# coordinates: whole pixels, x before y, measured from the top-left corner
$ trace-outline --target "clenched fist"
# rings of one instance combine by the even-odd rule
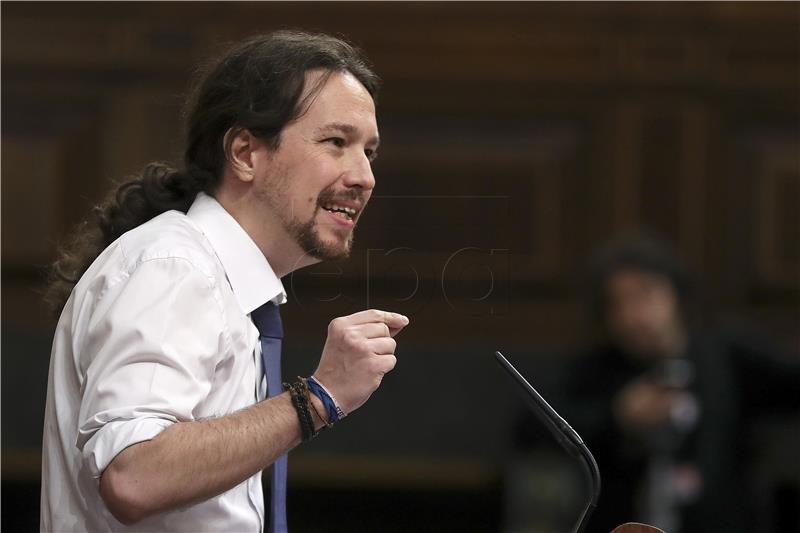
[[[396,341],[392,338],[410,322],[404,315],[373,309],[334,319],[329,325],[327,338],[318,367],[314,375],[334,396],[345,413],[349,413],[363,405],[380,384],[384,375],[393,369],[396,363],[395,351]]]

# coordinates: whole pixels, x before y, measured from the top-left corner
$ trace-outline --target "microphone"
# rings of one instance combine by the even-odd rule
[[[497,361],[517,383],[532,407],[534,412],[545,424],[566,451],[571,455],[579,459],[590,485],[590,499],[578,520],[573,530],[574,533],[579,533],[583,532],[591,515],[596,508],[601,489],[601,480],[599,470],[596,462],[590,451],[576,431],[561,417],[507,359],[501,352],[496,351],[495,356]]]

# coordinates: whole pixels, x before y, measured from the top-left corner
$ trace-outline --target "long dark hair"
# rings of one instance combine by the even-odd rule
[[[191,89],[184,114],[186,135],[183,169],[176,169],[165,163],[155,162],[146,165],[141,172],[119,186],[99,205],[93,208],[89,218],[82,222],[62,247],[50,273],[46,299],[56,313],[60,312],[75,284],[102,251],[124,233],[168,210],[186,211],[200,191],[213,195],[221,180],[226,160],[226,133],[231,129],[246,129],[275,148],[279,146],[281,129],[301,115],[305,107],[300,100],[307,70],[321,69],[329,74],[347,71],[359,80],[375,99],[380,81],[359,50],[341,39],[326,35],[292,31],[279,31],[253,37],[235,45],[224,55],[206,67]],[[322,76],[319,83],[308,92],[312,99],[328,78]]]
[[[677,295],[682,319],[690,326],[697,318],[697,297],[694,279],[670,243],[647,228],[632,232],[624,233],[597,249],[591,259],[585,285],[588,299],[590,317],[597,331],[605,331],[608,325],[607,308],[607,288],[609,279],[617,272],[623,270],[632,270],[651,273],[661,276],[669,282]]]

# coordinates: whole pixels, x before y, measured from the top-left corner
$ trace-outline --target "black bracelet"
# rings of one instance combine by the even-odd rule
[[[297,413],[300,424],[303,443],[312,439],[317,435],[312,415],[309,409],[309,397],[306,382],[299,376],[297,381],[293,383],[284,383],[283,386],[289,390],[291,397],[292,403]]]
[[[296,411],[300,424],[302,437],[302,441],[305,442],[311,438],[309,434],[303,407],[302,397],[302,393],[296,383],[284,383],[284,385],[290,392],[292,404]]]

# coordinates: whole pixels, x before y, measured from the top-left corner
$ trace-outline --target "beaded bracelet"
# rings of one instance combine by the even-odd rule
[[[293,383],[283,383],[283,386],[289,390],[291,397],[292,404],[297,413],[300,424],[302,437],[302,441],[306,442],[314,438],[317,434],[312,416],[309,410],[309,394],[305,381],[299,376],[297,381]]]

